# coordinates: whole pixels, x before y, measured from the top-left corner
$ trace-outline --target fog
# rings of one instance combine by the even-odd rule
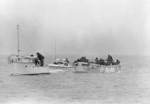
[[[150,29],[150,12],[149,14],[150,6],[150,2],[147,0],[1,0],[0,3],[0,54],[11,54],[17,52],[17,24],[21,25],[20,26],[20,47],[21,53],[29,53],[40,52],[44,54],[55,54],[55,45],[57,54],[64,55],[98,55],[102,54],[123,55],[150,55],[150,35],[149,37]]]

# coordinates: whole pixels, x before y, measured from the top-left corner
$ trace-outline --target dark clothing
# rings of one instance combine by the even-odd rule
[[[69,60],[66,58],[65,62],[69,63]]]
[[[108,55],[107,62],[108,65],[113,64],[114,61],[113,60],[112,56]]]
[[[38,66],[39,64],[38,58],[35,58],[35,65]]]
[[[95,60],[95,64],[99,64],[99,61],[97,57]]]
[[[115,65],[119,65],[120,63],[120,61],[118,59],[115,64]]]
[[[37,56],[39,59],[40,60],[45,58],[42,54],[38,53],[37,52]]]
[[[43,66],[44,66],[44,59],[41,59],[40,61],[40,65]]]
[[[105,65],[106,64],[103,58],[102,60],[100,57],[99,64],[101,65]]]
[[[44,66],[44,59],[45,57],[41,54],[37,52],[37,56],[40,61],[40,66]]]

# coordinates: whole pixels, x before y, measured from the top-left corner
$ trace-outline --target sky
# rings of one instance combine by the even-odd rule
[[[150,17],[150,0],[0,0],[0,54],[13,54],[17,53],[17,24],[19,24],[19,30],[20,50],[21,50],[20,54],[27,53],[31,53],[40,52],[44,54],[55,54],[55,46],[56,48],[56,53],[62,55],[98,55],[102,54],[123,55],[150,55]]]

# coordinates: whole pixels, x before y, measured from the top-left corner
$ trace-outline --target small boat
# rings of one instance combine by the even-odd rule
[[[60,58],[56,59],[56,62],[49,64],[48,65],[49,68],[55,70],[57,70],[62,71],[60,70],[65,71],[66,71],[71,69],[75,67],[71,65],[66,61],[66,59],[65,58]]]
[[[105,73],[109,73],[120,72],[121,68],[121,65],[108,65],[110,66],[106,65],[101,65],[92,63],[82,62],[77,62],[75,65],[75,73],[81,73],[85,72],[83,73],[87,72],[85,73],[92,72],[96,72]]]
[[[69,70],[74,69],[74,65],[73,67],[70,63],[69,65],[69,62],[67,58],[57,58],[56,54],[57,56],[56,51],[56,35],[55,38],[55,62],[48,64],[48,68],[49,67],[51,72],[63,72]]]
[[[49,73],[49,68],[46,66],[37,66],[35,63],[35,61],[37,57],[35,57],[32,55],[28,56],[24,56],[19,54],[20,51],[19,46],[19,25],[17,25],[18,33],[18,51],[17,55],[10,55],[8,58],[8,63],[9,63],[11,67],[10,66],[11,70],[11,75],[27,75],[42,74],[49,74],[50,72]]]

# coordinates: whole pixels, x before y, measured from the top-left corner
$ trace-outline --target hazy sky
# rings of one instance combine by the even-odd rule
[[[54,54],[55,50],[55,39],[56,43],[57,54],[82,55],[93,55],[108,54],[131,55],[150,55],[150,1],[148,0],[0,0],[0,54],[6,53],[10,54],[12,53],[16,53],[17,47],[17,31],[16,26],[19,20],[20,28],[20,47],[22,53],[32,53],[37,51],[41,52],[45,54]]]

